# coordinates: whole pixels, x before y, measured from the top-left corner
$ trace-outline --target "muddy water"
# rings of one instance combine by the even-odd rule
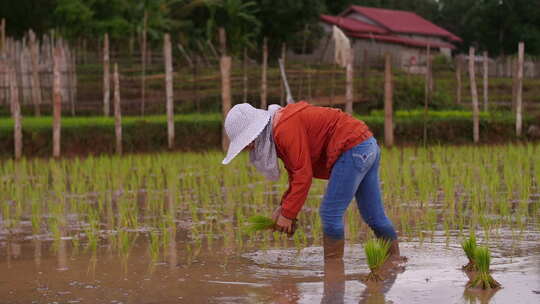
[[[493,277],[502,284],[503,288],[494,293],[470,292],[464,288],[468,278],[460,269],[466,260],[459,245],[454,242],[447,242],[443,236],[435,236],[432,242],[410,242],[402,244],[402,252],[410,259],[399,272],[386,276],[384,283],[366,287],[359,278],[368,272],[361,244],[348,244],[343,265],[334,265],[325,272],[321,247],[317,245],[299,248],[285,244],[279,247],[257,248],[260,244],[235,249],[221,242],[207,243],[190,240],[179,233],[176,242],[171,242],[158,261],[153,262],[148,252],[149,242],[143,237],[139,237],[125,261],[105,243],[94,253],[73,250],[69,239],[64,239],[53,249],[51,241],[28,238],[11,239],[4,234],[0,234],[0,303],[513,303],[540,303],[540,235],[525,232],[520,239],[500,239],[491,244]]]

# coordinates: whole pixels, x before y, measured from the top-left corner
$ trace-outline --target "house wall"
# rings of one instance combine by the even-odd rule
[[[422,48],[412,47],[399,44],[387,43],[374,40],[364,39],[352,39],[352,46],[354,50],[355,60],[355,65],[362,65],[364,60],[364,52],[367,51],[368,62],[372,65],[382,65],[384,61],[384,54],[388,52],[392,55],[392,63],[395,68],[410,70],[412,66],[419,66],[425,64],[425,57],[426,50]],[[322,22],[320,24],[326,35],[320,40],[318,45],[311,54],[296,54],[291,50],[288,51],[287,56],[288,60],[316,63],[325,63],[330,64],[334,63],[334,43],[332,37],[332,26]],[[438,49],[432,50],[434,55],[438,54]]]
[[[438,43],[451,43],[442,37],[438,36],[426,35],[416,34],[394,33],[396,36],[400,37],[413,39],[421,41],[431,42]],[[345,15],[344,17],[355,19],[370,24],[382,26],[361,14],[357,12],[352,11]],[[440,52],[449,57],[451,57],[451,49],[445,49]]]

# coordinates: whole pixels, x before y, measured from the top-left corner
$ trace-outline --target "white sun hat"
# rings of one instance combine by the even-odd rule
[[[243,104],[238,104],[231,108],[226,117],[224,125],[225,131],[230,141],[226,157],[223,159],[222,164],[228,164],[235,157],[261,133],[269,121],[271,116],[269,112],[265,110],[257,109],[247,103],[241,103]]]

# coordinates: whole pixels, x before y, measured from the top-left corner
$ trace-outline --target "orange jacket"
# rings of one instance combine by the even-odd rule
[[[342,153],[371,137],[372,133],[364,122],[356,119],[338,109],[313,106],[305,102],[299,102],[288,105],[278,112],[277,120],[273,127],[273,134],[278,157],[282,159],[289,176],[289,187],[282,197],[281,206],[281,214],[290,219],[295,219],[303,205],[308,194],[313,178],[329,179],[333,165]]]

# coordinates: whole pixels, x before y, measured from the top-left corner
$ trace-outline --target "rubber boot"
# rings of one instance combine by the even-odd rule
[[[342,239],[334,239],[324,234],[323,239],[323,243],[324,257],[325,261],[329,259],[341,259],[343,258],[344,248],[344,240]]]
[[[323,235],[324,263],[324,271],[325,275],[324,280],[324,286],[323,297],[320,304],[335,303],[344,303],[345,287],[345,277],[343,257],[344,249],[344,239],[334,239],[326,235]]]
[[[389,250],[388,252],[390,256],[394,257],[398,257],[402,256],[400,254],[399,246],[399,242],[396,238],[396,240],[391,241]]]
[[[399,242],[396,238],[396,240],[391,241],[389,251],[388,250],[389,256],[389,260],[393,262],[401,263],[403,262],[407,262],[407,258],[405,256],[401,256],[399,246]]]

